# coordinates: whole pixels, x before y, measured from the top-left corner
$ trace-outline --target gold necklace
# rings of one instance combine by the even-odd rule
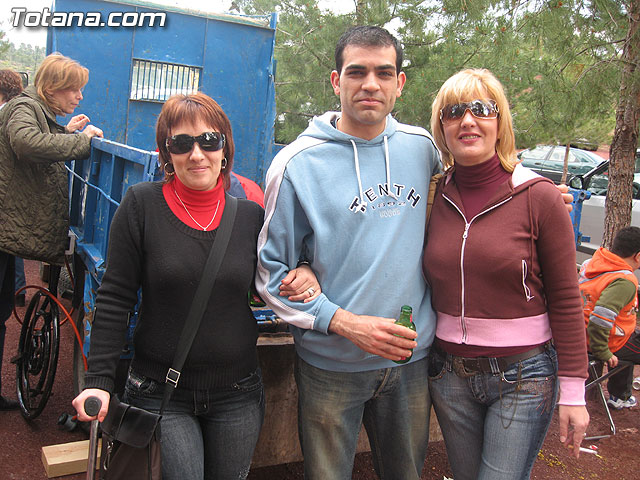
[[[215,219],[219,207],[220,201],[219,199],[213,216],[210,222],[205,226],[204,227],[198,222],[195,219],[191,214],[182,200],[178,194],[176,189],[174,187],[174,192],[178,200],[179,200],[186,212],[196,225],[198,225],[203,231],[207,231],[207,228],[209,228]]]

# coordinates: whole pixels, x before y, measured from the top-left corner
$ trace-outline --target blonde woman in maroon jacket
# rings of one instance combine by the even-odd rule
[[[507,100],[500,82],[487,70],[470,69],[459,72],[444,83],[433,104],[431,126],[446,167],[445,178],[439,183],[429,225],[423,261],[424,273],[433,290],[433,306],[437,313],[437,328],[429,368],[429,382],[432,399],[445,441],[455,479],[511,480],[528,479],[551,420],[556,401],[559,405],[560,439],[577,454],[589,420],[584,398],[587,358],[582,309],[576,274],[575,250],[571,222],[560,193],[552,182],[517,164],[512,121]]]

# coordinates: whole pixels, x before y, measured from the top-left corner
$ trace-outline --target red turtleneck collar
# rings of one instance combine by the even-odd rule
[[[216,229],[219,225],[225,205],[225,195],[222,179],[222,175],[220,175],[216,186],[210,190],[200,191],[187,188],[175,175],[173,180],[163,185],[163,195],[172,212],[184,223],[194,229],[201,230],[208,225],[205,231],[210,231]],[[214,215],[215,212],[215,217],[210,225],[209,225]],[[197,226],[196,221],[201,225]]]
[[[501,184],[510,179],[512,174],[503,169],[497,153],[487,161],[481,163],[469,166],[464,166],[456,162],[454,176],[457,187],[461,196],[467,220],[469,220],[479,213],[494,194]]]

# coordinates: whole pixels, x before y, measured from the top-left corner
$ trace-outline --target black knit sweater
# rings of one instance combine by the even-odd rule
[[[204,232],[191,228],[183,223],[172,213],[163,197],[161,183],[140,183],[129,188],[114,216],[110,230],[107,268],[97,295],[96,304],[97,310],[92,328],[89,367],[85,380],[85,388],[98,388],[112,392],[116,367],[124,341],[128,315],[136,305],[138,288],[142,288],[142,303],[134,337],[135,352],[131,367],[138,373],[163,383],[174,356],[178,341],[217,230]],[[238,209],[231,237],[200,327],[184,366],[178,388],[200,389],[224,387],[247,376],[257,368],[256,340],[257,326],[249,306],[247,295],[253,283],[256,265],[256,242],[265,216],[262,208],[254,202],[238,199]]]

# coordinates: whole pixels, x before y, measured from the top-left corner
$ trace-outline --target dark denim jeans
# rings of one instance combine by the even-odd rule
[[[14,257],[8,253],[0,251],[0,395],[2,391],[1,377],[3,352],[4,348],[4,343],[6,332],[6,321],[11,317],[14,303],[14,283],[15,279],[14,264]]]
[[[26,278],[24,268],[24,260],[20,257],[15,257],[15,289],[16,291],[21,288],[26,286]],[[24,290],[22,293],[25,294]]]
[[[245,479],[249,472],[252,457],[264,419],[264,392],[260,370],[226,389],[196,390],[176,389],[173,394],[160,423],[163,480],[232,480]],[[125,387],[124,402],[155,412],[159,411],[165,385],[130,371]]]
[[[298,421],[300,438],[304,460],[305,480],[351,480],[358,435],[364,422],[371,446],[374,466],[381,480],[419,480],[424,464],[429,434],[430,402],[427,379],[427,358],[398,367],[360,372],[336,372],[319,369],[298,358],[296,364],[296,379],[299,394]]]
[[[546,435],[553,413],[557,395],[557,360],[555,350],[551,346],[547,351],[525,360],[511,365],[501,374],[480,373],[463,379],[445,364],[445,356],[434,349],[430,352],[429,383],[432,401],[444,438],[450,464],[455,480],[529,480],[531,470]]]
[[[634,376],[634,372],[633,365],[610,377],[607,384],[607,389],[609,394],[624,400],[628,400],[632,394],[632,384]],[[622,348],[613,353],[619,358],[617,359],[632,362],[637,365],[640,364],[640,334],[634,332]]]

